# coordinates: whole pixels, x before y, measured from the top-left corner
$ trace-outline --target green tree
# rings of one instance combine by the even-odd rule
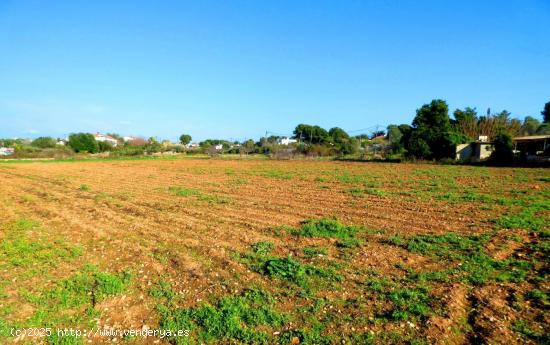
[[[145,148],[145,151],[150,152],[158,152],[162,151],[162,147],[163,148],[161,144],[155,137],[150,137],[147,142],[147,143],[144,148]]]
[[[545,123],[541,124],[537,130],[537,133],[535,134],[542,135],[550,135],[550,121],[549,123]]]
[[[541,113],[543,117],[543,122],[546,123],[550,123],[550,102],[547,102],[544,106],[544,108],[542,112]]]
[[[467,106],[464,110],[456,109],[453,114],[455,119],[451,121],[452,126],[455,132],[462,134],[472,139],[476,139],[479,135],[478,117],[476,109]]]
[[[190,143],[192,139],[192,137],[190,135],[186,134],[182,134],[179,138],[179,140],[182,145],[186,145]]]
[[[451,138],[451,126],[448,114],[448,107],[446,102],[442,100],[433,100],[430,104],[426,104],[417,110],[415,119],[413,120],[411,133],[405,145],[408,155],[418,158],[427,159],[434,159],[451,158],[455,156],[455,146]]]
[[[536,134],[538,130],[541,125],[540,121],[530,116],[526,116],[521,126],[521,135],[532,135]]]
[[[55,147],[57,142],[54,138],[50,137],[39,137],[32,141],[31,146],[37,147],[40,148],[53,148]]]
[[[393,153],[398,153],[402,151],[403,149],[402,139],[403,135],[398,126],[394,124],[392,124],[387,127],[387,137]]]
[[[360,141],[357,137],[353,137],[346,140],[340,144],[339,145],[337,149],[342,154],[354,154],[360,151]]]
[[[328,134],[332,140],[332,142],[341,144],[349,140],[349,136],[347,132],[345,132],[342,128],[336,127],[334,127],[329,130]]]
[[[455,119],[451,122],[454,124],[462,122],[477,121],[477,112],[476,108],[466,107],[464,110],[458,109],[455,110],[453,114]]]
[[[256,145],[254,141],[255,140],[250,139],[242,143],[239,151],[242,153],[247,154],[249,154],[255,151]]]
[[[319,126],[315,126],[304,124],[299,124],[295,129],[293,133],[294,134],[294,138],[303,140],[304,142],[314,144],[321,144],[327,142],[329,138],[329,135],[327,131]]]
[[[68,145],[76,152],[80,152],[97,153],[99,150],[99,146],[93,135],[88,133],[78,133],[69,135],[69,140]]]
[[[513,146],[512,137],[507,131],[501,130],[497,135],[493,141],[494,145],[494,150],[491,155],[490,159],[494,162],[501,164],[511,163],[513,160]]]

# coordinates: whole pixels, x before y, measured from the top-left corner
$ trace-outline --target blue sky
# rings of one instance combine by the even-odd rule
[[[181,133],[189,133],[197,140],[213,137],[232,139],[258,138],[267,131],[284,134],[290,133],[297,123],[307,123],[353,130],[392,123],[410,123],[417,108],[435,98],[446,99],[452,108],[471,106],[484,113],[489,106],[495,111],[506,109],[516,116],[539,116],[545,102],[550,101],[550,0],[473,1],[412,0],[408,1],[305,0],[239,1],[0,1],[0,137],[61,136],[75,131],[110,132],[174,139]]]

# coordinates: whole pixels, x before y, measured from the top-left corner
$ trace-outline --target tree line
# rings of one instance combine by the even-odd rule
[[[550,102],[546,103],[541,111],[542,121],[528,115],[522,120],[515,118],[505,110],[493,114],[489,109],[485,115],[479,115],[475,108],[456,109],[450,117],[448,104],[444,100],[436,99],[416,110],[415,116],[411,124],[389,125],[386,132],[380,131],[352,136],[339,126],[327,129],[317,125],[297,124],[291,137],[296,141],[290,145],[281,145],[282,136],[270,136],[262,137],[257,141],[249,139],[242,142],[219,139],[205,139],[197,145],[189,145],[193,138],[188,134],[182,134],[179,138],[179,143],[174,144],[167,140],[159,141],[153,137],[148,139],[136,138],[126,141],[116,133],[106,134],[119,142],[116,147],[105,141],[96,141],[94,135],[87,133],[74,133],[69,136],[65,146],[59,146],[59,140],[51,137],[39,137],[29,143],[20,139],[0,139],[0,146],[16,147],[16,152],[31,154],[52,151],[64,153],[94,153],[109,152],[115,155],[139,155],[164,151],[205,153],[209,154],[226,153],[277,155],[283,153],[289,155],[297,154],[323,156],[365,155],[365,152],[388,153],[394,156],[430,160],[454,159],[457,145],[472,142],[484,135],[495,146],[494,159],[503,161],[510,160],[512,156],[512,137],[519,136],[550,134]],[[384,140],[379,139],[385,135]]]
[[[495,149],[494,158],[498,160],[510,159],[512,155],[512,137],[533,135],[537,134],[544,135],[550,135],[550,102],[546,103],[541,113],[543,118],[542,122],[530,116],[526,116],[523,121],[512,117],[510,113],[505,110],[495,114],[488,110],[487,115],[479,116],[475,108],[456,109],[453,114],[454,118],[449,118],[449,111],[447,103],[443,100],[436,99],[418,109],[412,124],[390,125],[387,129],[388,140],[394,153],[400,153],[408,157],[430,160],[434,159],[439,160],[447,158],[454,158],[456,154],[456,145],[467,143],[477,140],[481,136],[486,136],[487,140],[494,143]]]

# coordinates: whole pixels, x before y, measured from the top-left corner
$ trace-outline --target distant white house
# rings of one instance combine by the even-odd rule
[[[287,137],[282,137],[284,138],[279,139],[279,144],[282,145],[288,146],[289,145],[298,142],[296,141],[298,140]]]
[[[98,133],[97,132],[94,136],[95,140],[99,142],[106,142],[110,143],[113,147],[116,147],[118,145],[118,141],[114,138],[110,136]]]
[[[4,147],[0,147],[0,156],[6,156],[13,155],[15,153],[15,149],[14,148]]]
[[[197,143],[189,143],[185,146],[189,149],[199,148],[201,146]]]
[[[222,150],[223,149],[223,145],[221,144],[217,144],[219,145],[215,145],[215,149],[218,150]]]
[[[123,139],[124,142],[127,142],[136,140],[138,138],[131,136],[124,136]]]

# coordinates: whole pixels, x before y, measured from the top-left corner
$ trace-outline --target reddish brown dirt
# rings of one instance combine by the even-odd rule
[[[383,243],[387,237],[396,234],[406,236],[424,233],[442,234],[451,231],[463,234],[485,233],[493,228],[493,219],[503,212],[499,205],[483,210],[474,203],[453,204],[416,195],[411,181],[429,183],[429,178],[415,175],[419,170],[440,169],[436,166],[408,164],[372,164],[308,161],[292,161],[161,160],[69,163],[33,163],[0,165],[0,191],[3,213],[8,220],[23,216],[37,220],[49,231],[86,250],[79,263],[92,263],[112,272],[130,268],[135,272],[134,287],[127,294],[109,299],[97,307],[102,310],[101,325],[138,328],[155,325],[159,321],[146,291],[161,278],[170,281],[182,297],[183,305],[194,305],[210,295],[238,291],[252,283],[269,286],[269,280],[251,271],[232,257],[233,253],[246,251],[252,243],[263,240],[273,241],[282,254],[288,254],[316,241],[303,238],[292,244],[274,235],[273,228],[283,225],[296,226],[306,218],[335,217],[344,223],[382,230],[384,235],[370,235],[344,273],[349,278],[355,277],[355,271],[372,269],[389,274],[399,274],[396,264],[404,264],[416,270],[430,264],[426,258]],[[518,344],[517,336],[509,332],[505,292],[494,285],[475,292],[476,313],[472,320],[484,338]],[[431,318],[428,335],[434,342],[456,344],[468,342],[463,333],[453,333],[468,316],[468,291],[463,285],[444,286],[448,316]],[[462,176],[455,179],[458,185],[476,185],[480,191],[492,192],[499,187],[498,181],[511,173],[505,169],[487,169],[495,180],[470,175],[474,168],[463,168]],[[357,197],[345,191],[361,183],[343,182],[334,178],[344,173],[373,176],[381,184],[374,189],[386,191],[385,195],[363,194]],[[199,190],[202,195],[214,196],[226,202],[211,202],[192,196],[182,197],[168,191],[175,186]],[[520,244],[506,241],[506,251],[494,247],[495,258],[508,257]],[[59,266],[53,275],[58,278],[69,276],[75,269]],[[344,289],[353,290],[358,278],[343,282]],[[292,175],[289,179],[265,172],[272,170]],[[403,182],[399,185],[394,183],[397,178]]]

